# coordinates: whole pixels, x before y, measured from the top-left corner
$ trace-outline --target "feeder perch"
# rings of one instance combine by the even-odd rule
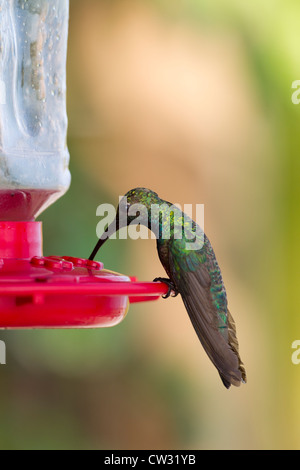
[[[21,0],[16,2],[0,1],[0,328],[84,328],[112,326],[118,324],[126,314],[130,303],[153,300],[166,293],[168,289],[163,283],[139,282],[133,278],[106,270],[102,263],[69,256],[56,256],[44,257],[42,249],[42,223],[35,220],[38,215],[66,192],[70,184],[70,174],[68,169],[69,155],[66,143],[67,122],[66,105],[66,64],[69,6],[68,0]]]

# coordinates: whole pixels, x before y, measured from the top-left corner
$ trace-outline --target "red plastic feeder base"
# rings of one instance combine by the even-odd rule
[[[152,282],[140,283],[126,276],[103,269],[103,263],[65,256],[61,257],[42,257],[42,226],[40,222],[0,222],[0,328],[20,329],[27,328],[92,328],[114,326],[123,320],[128,310],[129,303],[154,300],[165,294],[168,289],[165,284]]]

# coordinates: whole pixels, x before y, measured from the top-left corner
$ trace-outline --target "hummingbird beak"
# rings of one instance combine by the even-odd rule
[[[99,250],[108,239],[121,228],[124,226],[120,224],[119,214],[118,216],[118,213],[112,223],[108,226],[107,230],[103,233],[101,237],[98,241],[90,257],[89,256],[89,260],[94,260],[94,259],[96,255]]]

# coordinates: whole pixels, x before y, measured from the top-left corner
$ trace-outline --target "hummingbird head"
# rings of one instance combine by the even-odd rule
[[[146,188],[136,188],[127,192],[120,202],[117,210],[117,214],[116,219],[119,224],[119,228],[121,228],[125,225],[121,221],[120,215],[121,211],[125,209],[127,216],[126,226],[133,223],[137,216],[141,216],[146,213],[150,214],[151,205],[156,204],[160,201],[158,194]],[[145,215],[144,225],[148,225],[148,219]],[[144,217],[140,217],[139,224]],[[143,208],[147,210],[143,212]]]
[[[149,226],[149,219],[151,212],[151,205],[159,203],[160,199],[157,193],[145,188],[136,188],[127,192],[120,201],[118,207],[114,221],[110,224],[105,233],[99,240],[90,258],[90,260],[94,259],[95,255],[108,238],[120,229],[129,225],[132,223],[140,223],[146,226]]]
[[[146,206],[149,205],[157,203],[160,199],[158,195],[158,194],[153,191],[146,188],[137,188],[129,190],[126,194],[125,193],[124,199],[125,197],[130,205],[134,204],[139,203],[146,205]]]

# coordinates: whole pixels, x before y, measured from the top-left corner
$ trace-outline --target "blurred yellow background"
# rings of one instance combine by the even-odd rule
[[[150,187],[172,203],[205,204],[205,230],[213,245],[223,274],[231,311],[236,321],[241,354],[248,373],[248,384],[227,392],[196,337],[180,298],[131,306],[125,321],[115,328],[86,331],[52,331],[2,332],[1,337],[7,344],[7,367],[1,367],[0,412],[0,449],[261,449],[300,448],[300,404],[298,398],[300,367],[292,364],[292,342],[300,337],[299,267],[300,139],[300,107],[291,103],[292,82],[300,78],[298,43],[300,39],[298,23],[300,4],[291,0],[275,5],[265,0],[257,2],[194,0],[71,0],[68,60],[68,104],[69,126],[68,143],[71,156],[72,185],[68,193],[39,217],[44,222],[44,253],[88,257],[96,241],[96,207],[103,202],[117,204],[119,195],[136,186]],[[98,256],[108,268],[149,281],[163,273],[153,240],[110,240]]]

